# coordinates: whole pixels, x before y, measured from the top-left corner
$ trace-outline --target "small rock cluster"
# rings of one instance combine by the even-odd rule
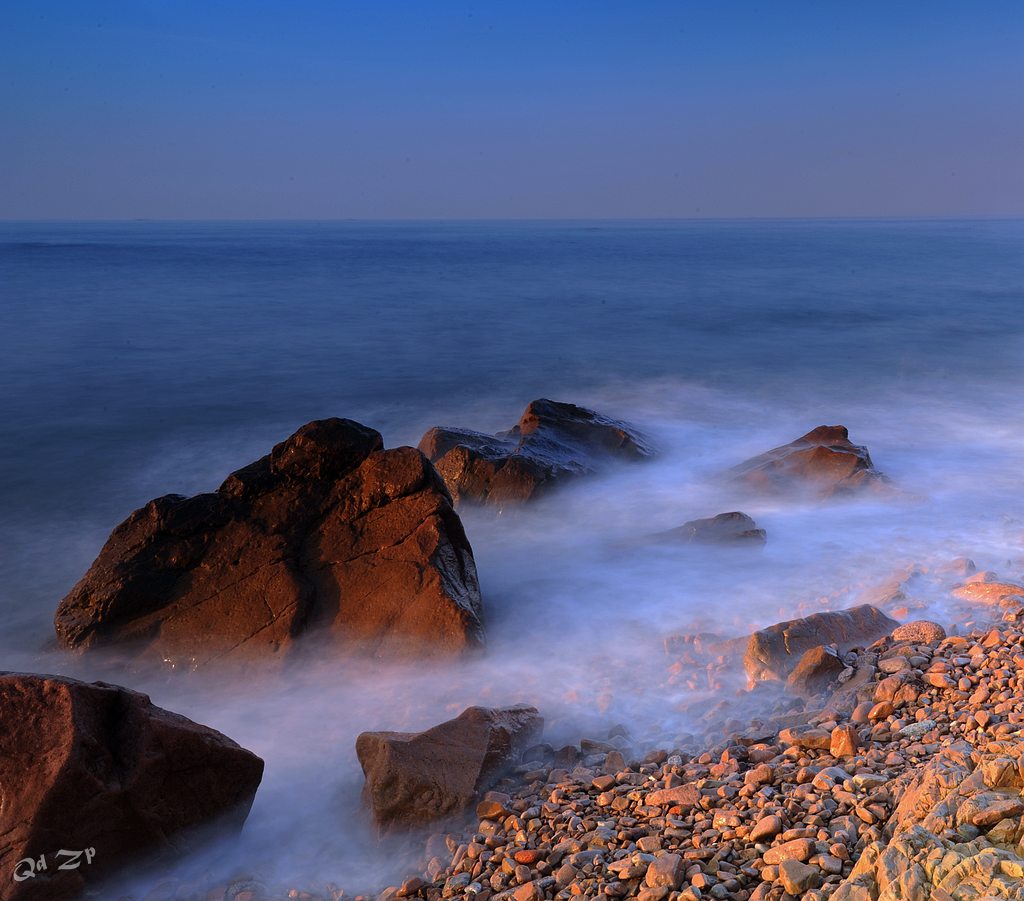
[[[500,507],[534,500],[566,481],[595,472],[611,460],[639,461],[653,454],[645,438],[628,424],[576,405],[542,398],[529,403],[516,426],[493,435],[459,428],[437,427],[430,429],[420,441],[419,449],[434,465],[455,501],[488,504]]]

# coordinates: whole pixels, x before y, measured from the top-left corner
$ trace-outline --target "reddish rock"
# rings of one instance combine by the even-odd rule
[[[676,787],[652,791],[646,795],[645,804],[649,806],[659,806],[663,805],[676,806],[688,810],[697,806],[700,802],[701,797],[700,792],[696,785],[688,783]]]
[[[767,815],[759,819],[752,828],[749,836],[750,842],[755,842],[770,841],[784,829],[784,825],[782,819],[777,815]]]
[[[783,729],[779,733],[779,740],[783,743],[806,749],[829,750],[831,742],[831,735],[827,730],[806,725]]]
[[[946,689],[956,689],[956,684],[947,674],[940,672],[929,672],[924,674],[923,679],[925,683],[934,687]]]
[[[860,738],[857,728],[851,724],[843,724],[835,727],[831,732],[829,752],[833,757],[840,758],[853,756],[858,752],[861,746]]]
[[[61,677],[9,673],[0,675],[0,864],[5,882],[0,894],[7,901],[60,901],[73,898],[122,867],[141,860],[169,858],[191,850],[216,829],[238,830],[245,820],[262,777],[264,762],[220,733],[155,706],[142,694],[105,683],[85,683]],[[35,876],[16,883],[11,879],[17,863],[26,858],[45,859],[45,869],[35,867]],[[59,869],[70,861],[57,852],[93,850],[90,861],[80,858],[77,869]]]
[[[331,419],[309,423],[260,460],[230,475],[217,492],[189,498],[171,495],[155,499],[116,528],[89,571],[59,606],[54,622],[61,645],[82,650],[129,643],[138,653],[191,668],[215,661],[288,656],[299,637],[316,632],[336,647],[387,656],[450,656],[482,645],[481,602],[472,550],[442,482],[423,455],[411,448],[383,450],[379,433],[349,420]]]
[[[1024,799],[1019,797],[1003,798],[996,797],[986,806],[979,810],[971,817],[971,821],[975,826],[984,827],[990,827],[1004,819],[1018,819],[1024,812]]]
[[[791,694],[806,698],[813,698],[826,692],[829,687],[837,681],[839,675],[847,668],[835,652],[823,646],[818,646],[807,651],[802,655],[787,680],[786,687]]]
[[[764,546],[766,539],[766,530],[758,528],[756,522],[749,516],[741,512],[728,512],[709,518],[690,521],[677,528],[660,533],[653,537],[662,543],[703,544],[735,544],[747,546]]]
[[[419,448],[433,462],[456,502],[469,501],[499,505],[529,501],[568,479],[593,472],[610,459],[637,460],[650,456],[652,452],[643,439],[628,425],[575,405],[540,398],[529,405],[517,425],[510,430],[491,435],[460,429],[436,427],[428,431],[420,441]]]
[[[511,813],[502,801],[486,798],[479,802],[476,808],[476,815],[480,820],[489,819],[503,819]]]
[[[795,860],[783,860],[779,868],[780,882],[787,893],[794,897],[802,897],[804,893],[820,884],[820,874],[817,869]]]
[[[754,681],[771,679],[784,680],[794,668],[802,655],[812,648],[824,645],[836,645],[842,654],[855,647],[865,647],[889,633],[899,625],[877,608],[866,604],[845,610],[816,613],[804,618],[779,623],[754,633],[749,639],[744,657],[744,664],[749,678]]]
[[[685,865],[681,856],[673,853],[665,853],[650,863],[647,869],[644,879],[646,886],[653,888],[660,888],[677,889],[681,886],[685,872]]]
[[[871,700],[859,702],[854,708],[851,714],[851,722],[858,724],[863,724],[869,722],[871,712],[875,706]]]
[[[879,701],[871,707],[867,715],[868,720],[874,722],[885,719],[892,715],[895,711],[895,707],[891,701]]]
[[[421,825],[453,816],[470,808],[481,792],[485,791],[510,767],[518,763],[524,751],[536,742],[543,728],[543,720],[534,707],[520,706],[496,709],[471,707],[454,719],[420,733],[366,732],[357,737],[356,751],[365,776],[363,798],[381,830]]]
[[[830,496],[882,485],[887,480],[874,467],[866,447],[855,445],[850,441],[846,426],[820,426],[797,440],[750,459],[733,468],[732,472],[735,477],[762,491],[778,492],[803,486],[813,488],[819,495]]]
[[[805,863],[815,852],[815,842],[809,839],[802,838],[792,840],[771,848],[762,856],[767,865],[777,865],[787,860],[794,860]]]
[[[1014,583],[995,581],[980,581],[969,581],[955,588],[952,592],[953,596],[959,599],[986,605],[1017,606],[1024,604],[1024,586]]]
[[[940,641],[946,637],[946,630],[940,624],[924,620],[919,620],[902,624],[892,632],[892,638],[894,642],[901,642],[905,641],[922,644],[928,644]]]

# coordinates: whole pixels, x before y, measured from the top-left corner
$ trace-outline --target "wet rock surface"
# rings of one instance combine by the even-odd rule
[[[492,435],[462,429],[437,427],[427,431],[418,447],[434,464],[456,502],[470,501],[501,506],[532,500],[569,479],[594,472],[612,460],[637,461],[651,456],[652,450],[644,438],[628,424],[572,404],[540,399],[532,402],[512,429]]]
[[[543,729],[543,720],[535,708],[524,705],[504,708],[471,707],[454,719],[420,733],[368,732],[358,736],[356,751],[365,776],[363,796],[378,826],[383,830],[420,825],[464,812],[502,775],[521,760],[523,751],[537,742]]]
[[[719,514],[713,517],[689,521],[677,528],[662,532],[654,537],[661,543],[738,545],[759,547],[764,545],[766,540],[766,531],[758,527],[756,522],[749,516],[740,511]]]
[[[144,657],[193,668],[218,661],[284,658],[294,652],[301,637],[317,634],[335,649],[392,657],[452,656],[482,645],[481,598],[471,547],[441,479],[421,453],[411,448],[384,449],[379,433],[350,420],[328,419],[308,423],[263,458],[230,475],[218,491],[189,498],[173,495],[158,498],[136,512],[115,529],[90,569],[59,606],[54,620],[63,647],[86,650],[114,644],[132,648]]]
[[[241,829],[263,775],[263,761],[220,733],[151,704],[145,695],[105,683],[85,683],[61,677],[4,673],[0,677],[0,870],[4,876],[0,896],[9,901],[60,901],[74,898],[117,870],[144,861],[176,857],[196,847],[220,831]]]
[[[822,496],[836,496],[868,488],[882,487],[887,481],[885,476],[875,468],[866,447],[852,444],[846,426],[823,426],[816,428],[791,443],[773,449],[738,465],[731,470],[732,476],[761,491],[776,493],[807,487]]]
[[[823,612],[777,624],[754,633],[748,641],[743,660],[748,677],[753,681],[769,679],[785,680],[807,651],[823,645],[831,645],[841,652],[869,645],[899,626],[897,622],[872,605],[863,604],[846,610]]]

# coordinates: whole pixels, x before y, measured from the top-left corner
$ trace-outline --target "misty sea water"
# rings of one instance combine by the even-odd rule
[[[209,683],[137,678],[158,702],[216,727],[268,759],[268,771],[238,855],[354,879],[368,866],[359,855],[320,845],[328,812],[322,782],[309,777],[328,768],[353,805],[359,782],[350,746],[362,728],[423,727],[468,703],[527,701],[540,703],[553,728],[600,714],[643,728],[676,729],[665,692],[642,673],[664,633],[709,618],[725,631],[778,620],[811,603],[842,606],[901,567],[966,554],[1012,578],[1024,572],[1024,430],[1019,420],[1024,365],[1024,221],[762,221],[530,222],[1,223],[0,231],[0,610],[5,666],[97,677],[89,662],[53,652],[51,614],[119,521],[155,495],[206,491],[310,419],[343,415],[379,429],[387,445],[412,444],[433,424],[505,429],[536,396],[577,402],[635,422],[662,452],[657,462],[575,485],[517,517],[463,511],[484,588],[490,650],[483,668],[433,683],[396,674],[318,674],[253,695],[216,696]],[[715,472],[821,424],[844,423],[900,488],[900,496],[821,507],[761,501],[717,484]],[[747,561],[682,558],[628,549],[633,536],[729,509],[744,509],[769,531],[765,553]],[[297,747],[280,740],[315,725],[317,736]]]

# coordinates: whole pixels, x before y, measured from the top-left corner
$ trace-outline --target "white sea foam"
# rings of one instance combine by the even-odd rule
[[[362,780],[354,753],[355,736],[365,729],[424,729],[474,704],[534,703],[548,719],[548,739],[556,744],[605,735],[611,725],[622,722],[639,741],[672,743],[695,725],[684,710],[689,691],[669,678],[665,636],[705,630],[732,636],[785,618],[871,599],[912,564],[926,571],[909,592],[914,617],[950,618],[950,579],[929,576],[960,555],[1014,579],[1024,573],[1024,494],[1019,489],[1024,463],[1024,432],[1014,420],[1012,397],[988,393],[983,407],[964,392],[954,399],[902,392],[867,398],[822,388],[816,403],[748,396],[733,391],[662,381],[563,397],[630,420],[649,435],[661,452],[651,463],[619,466],[598,477],[578,481],[530,508],[464,511],[464,520],[475,550],[487,607],[488,651],[482,658],[442,667],[390,666],[324,659],[293,672],[238,683],[215,671],[176,675],[136,673],[130,685],[148,691],[156,703],[218,728],[267,760],[266,777],[241,838],[211,847],[191,864],[226,876],[240,868],[299,885],[331,880],[356,889],[405,876],[403,857],[377,845],[357,800]],[[721,477],[723,469],[753,454],[797,437],[816,425],[845,423],[899,490],[825,503],[810,499],[759,497]],[[769,533],[763,552],[651,546],[642,538],[690,519],[741,509]],[[6,667],[65,672],[84,678],[110,677],[87,657],[24,653],[25,642],[8,640]],[[202,461],[202,479],[211,489],[226,471],[245,461],[208,448],[154,461],[161,482]],[[453,424],[490,429],[513,422],[519,410],[465,409]],[[395,427],[388,443],[415,440],[421,421]]]

